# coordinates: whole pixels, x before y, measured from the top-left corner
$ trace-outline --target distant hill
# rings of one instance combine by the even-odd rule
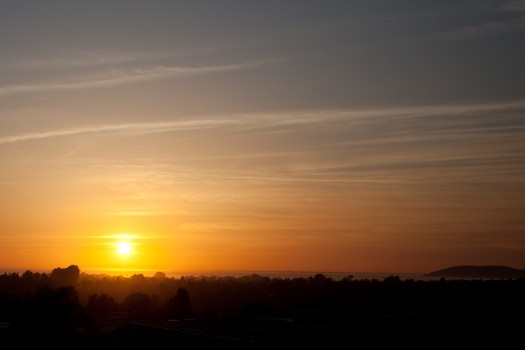
[[[525,278],[525,270],[521,270],[505,266],[480,266],[465,265],[461,266],[455,266],[426,274],[427,277],[462,278],[483,278],[504,279]]]

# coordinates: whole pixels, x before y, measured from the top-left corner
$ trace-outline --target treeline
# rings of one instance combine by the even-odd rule
[[[525,279],[505,280],[402,280],[395,275],[382,280],[355,280],[350,276],[337,281],[320,274],[306,278],[272,278],[256,275],[240,277],[192,277],[170,278],[159,272],[153,277],[138,275],[127,277],[83,274],[76,265],[66,268],[56,268],[49,274],[26,272],[21,275],[15,273],[0,275],[0,321],[11,322],[13,329],[38,331],[48,336],[52,334],[73,335],[81,329],[89,335],[97,331],[97,327],[113,315],[123,312],[129,320],[154,321],[158,322],[170,319],[193,319],[207,326],[233,321],[236,327],[241,328],[263,319],[291,320],[294,326],[317,331],[321,329],[335,339],[348,333],[367,334],[372,331],[391,335],[408,331],[429,336],[434,335],[465,334],[467,329],[475,329],[479,332],[511,331],[523,324],[513,320],[522,319],[525,314]]]

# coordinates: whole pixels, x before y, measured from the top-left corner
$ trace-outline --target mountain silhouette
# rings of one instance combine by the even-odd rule
[[[478,278],[509,279],[525,278],[525,270],[521,270],[506,266],[485,266],[465,265],[460,266],[455,266],[432,272],[424,275],[428,277],[461,278]]]

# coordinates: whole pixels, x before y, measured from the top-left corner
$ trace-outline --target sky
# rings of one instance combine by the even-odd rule
[[[0,1],[0,270],[45,270],[77,264],[82,271],[189,271],[206,270],[353,272],[427,272],[454,265],[505,265],[525,269],[525,1],[428,1],[424,0],[308,1]]]

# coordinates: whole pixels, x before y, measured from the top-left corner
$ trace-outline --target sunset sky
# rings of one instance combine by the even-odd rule
[[[45,270],[77,264],[82,271],[185,271],[196,270],[426,272],[456,264],[525,266],[525,1],[391,1],[1,1],[0,6],[0,273],[18,269]]]

